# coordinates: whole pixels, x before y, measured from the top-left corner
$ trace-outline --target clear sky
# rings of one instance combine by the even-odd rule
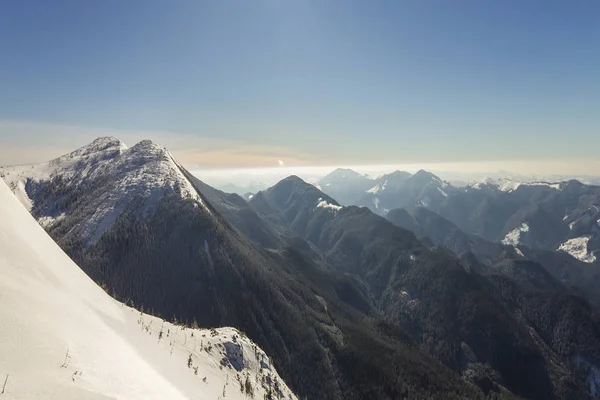
[[[170,148],[184,163],[201,167],[234,167],[290,165],[360,165],[406,163],[499,162],[514,160],[537,160],[577,164],[579,168],[597,169],[600,149],[600,0],[411,0],[368,1],[360,0],[253,0],[175,1],[153,0],[52,1],[7,0],[0,3],[0,164],[42,161],[86,143],[103,133],[118,136],[129,145],[147,136]]]

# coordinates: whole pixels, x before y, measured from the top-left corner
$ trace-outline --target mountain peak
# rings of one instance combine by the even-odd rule
[[[433,181],[438,183],[442,183],[442,180],[434,174],[430,172],[423,169],[422,169],[418,171],[413,175],[412,175],[410,179],[416,181],[422,182],[429,181]]]
[[[145,139],[136,144],[127,151],[133,157],[142,159],[145,162],[149,162],[153,160],[162,160],[167,161],[172,158],[172,157],[165,147],[160,146],[151,140]]]
[[[70,160],[93,157],[109,158],[115,155],[120,154],[127,149],[127,146],[116,137],[108,136],[103,137],[99,137],[90,143],[81,147],[74,151],[65,155],[61,156],[49,163],[54,164],[59,164]]]
[[[291,183],[296,184],[300,184],[309,185],[308,183],[301,178],[296,175],[291,175],[287,177],[278,182],[275,186],[279,185],[280,184],[287,184]]]
[[[88,145],[86,146],[93,147],[118,147],[125,146],[124,143],[117,138],[113,136],[102,136],[104,137],[99,137],[97,138]]]
[[[412,176],[409,172],[397,170],[396,171],[386,174],[381,177],[381,179],[392,180],[399,180],[397,179],[404,181],[411,177]]]
[[[131,148],[144,149],[162,149],[162,147],[158,145],[150,139],[143,139]]]
[[[89,238],[89,243],[95,242],[117,219],[124,211],[145,218],[153,214],[164,197],[174,195],[180,198],[194,201],[210,214],[211,212],[196,189],[186,176],[182,168],[166,149],[149,140],[143,140],[129,149],[119,140],[113,137],[101,137],[73,152],[62,156],[50,162],[22,168],[13,168],[6,176],[7,182],[12,182],[24,204],[30,209],[34,209],[38,218],[43,216],[47,217],[49,228],[55,221],[55,216],[61,214],[68,215],[71,210],[67,207],[55,207],[56,198],[42,198],[37,193],[26,188],[25,183],[29,180],[36,182],[38,188],[47,187],[60,188],[61,204],[67,204],[71,201],[81,201],[84,197],[89,205],[89,214],[79,216],[71,231],[72,235]],[[136,205],[131,204],[134,199]]]

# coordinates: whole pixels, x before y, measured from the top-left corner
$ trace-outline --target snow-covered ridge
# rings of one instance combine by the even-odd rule
[[[557,190],[561,190],[561,183],[539,182],[523,182],[515,181],[508,179],[504,178],[500,179],[486,178],[478,182],[473,183],[467,186],[473,189],[479,190],[486,186],[492,187],[497,189],[503,192],[511,192],[516,190],[522,186],[545,186]]]
[[[0,294],[0,385],[5,383],[3,399],[107,400],[112,399],[133,400],[196,399],[252,399],[262,399],[270,391],[276,399],[296,399],[274,369],[267,355],[235,328],[193,329],[172,324],[140,312],[115,301],[99,287],[67,256],[26,211],[4,183],[0,182]]]
[[[211,213],[194,187],[184,175],[181,168],[166,149],[149,140],[144,140],[129,148],[114,137],[97,138],[94,142],[73,152],[46,163],[28,166],[6,167],[0,169],[2,176],[23,204],[31,210],[35,201],[27,190],[27,185],[59,179],[66,192],[84,188],[88,191],[94,191],[94,197],[89,200],[90,214],[75,227],[73,233],[96,240],[110,227],[133,199],[143,199],[143,205],[139,208],[144,215],[151,215],[164,195],[171,193],[194,201],[205,209],[207,213]],[[45,218],[46,226],[51,227],[55,213],[69,215],[69,209],[64,209],[36,215],[39,219]]]
[[[385,190],[388,182],[386,179],[383,183],[379,184],[378,184],[367,190],[367,193],[376,194]]]

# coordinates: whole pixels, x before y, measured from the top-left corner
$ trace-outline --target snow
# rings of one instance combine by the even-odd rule
[[[438,187],[439,188],[437,188],[440,193],[445,197],[448,197],[448,195],[445,191]]]
[[[73,152],[46,163],[36,165],[12,167],[5,167],[0,170],[6,181],[22,203],[31,211],[32,204],[25,189],[25,183],[29,180],[34,182],[47,181],[59,176],[69,188],[78,187],[90,182],[105,181],[105,185],[90,205],[91,212],[82,219],[73,230],[72,234],[90,238],[91,243],[95,242],[116,220],[134,198],[140,197],[144,199],[143,207],[138,207],[144,215],[151,215],[165,193],[177,193],[183,198],[190,199],[203,206],[207,213],[212,214],[194,187],[181,171],[181,167],[167,150],[148,140],[144,140],[129,149],[116,138],[106,137],[97,139],[92,143]],[[45,214],[39,217],[53,217]],[[60,210],[67,214],[69,210]]]
[[[380,201],[378,197],[374,197],[373,200],[373,202],[375,209],[379,209],[379,207]]]
[[[470,187],[474,189],[481,190],[485,185],[495,187],[499,190],[503,192],[511,192],[516,190],[522,186],[546,186],[553,189],[557,190],[561,190],[560,183],[536,182],[524,182],[514,181],[506,178],[496,179],[488,177],[480,181],[470,185]]]
[[[112,299],[73,263],[36,222],[4,183],[0,182],[0,298],[0,386],[7,380],[3,399],[109,400],[216,399],[225,393],[227,398],[248,399],[241,391],[238,376],[244,382],[246,375],[254,388],[255,398],[264,398],[263,377],[270,376],[280,382],[286,398],[294,399],[273,368],[266,354],[234,328],[221,328],[214,330],[190,329],[165,322],[158,318],[143,314]]]
[[[529,227],[526,223],[522,223],[520,226],[514,229],[508,233],[502,241],[502,244],[506,245],[515,246],[519,245],[521,233],[529,231]]]
[[[367,193],[376,194],[381,192],[385,190],[388,182],[386,179],[382,184],[378,184],[367,190]]]
[[[343,207],[338,205],[332,204],[326,201],[319,198],[319,201],[317,205],[316,204],[316,208],[322,208],[329,209],[333,211],[338,211],[342,209]]]
[[[516,246],[514,246],[514,249],[517,254],[522,257],[525,257],[521,250]]]
[[[575,258],[581,261],[588,263],[592,263],[596,261],[596,256],[592,253],[588,253],[587,246],[590,236],[581,236],[583,237],[572,238],[561,244],[557,250],[566,252]]]
[[[58,222],[65,218],[66,214],[62,213],[56,217],[48,216],[44,216],[38,219],[38,223],[44,228],[48,228]]]
[[[431,204],[431,200],[430,199],[428,196],[424,196],[419,200],[417,201],[417,205],[422,207],[429,208]]]

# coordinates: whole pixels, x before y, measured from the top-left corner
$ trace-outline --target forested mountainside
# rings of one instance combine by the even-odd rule
[[[511,246],[496,245],[480,239],[485,248],[493,250],[488,259],[498,258],[495,263],[483,264],[476,260],[459,260],[452,253],[439,249],[432,249],[409,232],[397,227],[366,209],[351,206],[343,207],[313,186],[296,177],[288,177],[273,187],[254,196],[249,202],[260,214],[316,245],[331,266],[355,277],[366,286],[374,302],[390,322],[406,331],[422,349],[465,377],[469,377],[478,382],[489,382],[509,388],[512,392],[528,398],[576,398],[589,390],[588,381],[595,382],[593,370],[580,383],[580,391],[575,390],[578,373],[574,369],[581,354],[588,358],[595,354],[600,333],[596,309],[584,300],[569,293],[566,288],[537,263],[533,269],[517,264],[521,258]],[[561,308],[567,309],[577,304],[579,320],[564,314],[551,321],[542,316],[554,312],[547,300],[553,293]],[[551,332],[562,339],[551,342],[538,341],[536,331]],[[505,292],[506,281],[513,285],[511,295]],[[468,235],[454,229],[464,241],[470,240]],[[563,343],[570,343],[570,351],[564,352]],[[574,333],[582,329],[587,331],[580,336]],[[556,330],[555,323],[560,324],[564,330]]]
[[[386,214],[386,219],[401,227],[413,231],[419,238],[430,240],[434,243],[450,250],[459,256],[473,255],[481,264],[492,267],[506,259],[530,260],[539,264],[556,279],[572,291],[585,297],[596,306],[600,306],[600,269],[581,261],[562,251],[553,251],[533,248],[517,243],[506,244],[489,241],[473,234],[468,234],[464,232],[454,224],[433,211],[423,207],[417,207],[409,211],[402,209],[395,209]]]

